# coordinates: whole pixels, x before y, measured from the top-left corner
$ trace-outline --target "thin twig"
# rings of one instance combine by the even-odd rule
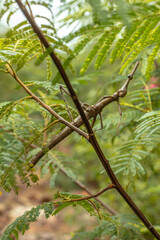
[[[90,188],[88,188],[78,180],[73,179],[70,175],[68,175],[64,168],[56,163],[56,161],[54,161],[54,163],[65,176],[72,180],[75,184],[86,192],[90,195],[93,195],[91,191],[88,189]],[[94,197],[107,211],[113,215],[117,215],[118,213],[112,208],[103,202],[97,197]]]
[[[33,94],[31,90],[27,87],[23,83],[18,77],[15,72],[12,66],[8,63],[7,62],[6,67],[7,69],[9,74],[16,80],[29,95],[45,109],[58,119],[59,121],[72,129],[84,137],[88,140],[89,140],[88,135],[80,129],[70,123],[63,118],[59,115],[52,109],[38,98],[35,94]]]
[[[117,215],[118,214],[115,210],[105,203],[101,201],[98,197],[94,197],[107,211],[113,215]],[[75,183],[82,189],[90,195],[93,195],[91,191],[88,189],[90,188],[88,188],[80,182],[78,180],[74,180]],[[61,167],[60,170],[61,172]]]
[[[34,21],[34,18],[32,10],[28,0],[26,0],[26,2],[28,6],[30,13],[31,16]]]
[[[97,197],[101,195],[105,192],[110,189],[116,188],[117,187],[113,184],[111,182],[108,186],[99,192],[95,194],[91,195],[76,199],[72,199],[61,201],[64,202],[70,202],[81,201],[86,200]]]
[[[90,202],[97,212],[97,213],[99,217],[99,219],[102,219],[101,213],[100,212],[96,205],[92,200],[89,199],[86,201]]]

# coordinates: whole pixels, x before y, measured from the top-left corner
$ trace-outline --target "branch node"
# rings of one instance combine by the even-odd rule
[[[149,230],[153,228],[153,225],[150,225],[148,228]]]
[[[72,96],[73,100],[76,100],[78,98],[74,95]]]

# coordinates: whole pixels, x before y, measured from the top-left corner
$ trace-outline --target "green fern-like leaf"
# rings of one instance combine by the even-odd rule
[[[140,136],[145,134],[147,137],[152,136],[153,133],[159,133],[160,127],[160,112],[158,111],[153,111],[148,113],[147,113],[140,118],[139,120],[139,124],[136,129],[135,132],[138,136],[139,138]]]
[[[52,76],[52,69],[51,65],[52,67],[52,62],[50,57],[48,57],[46,58],[47,68],[47,81],[50,81]]]
[[[140,25],[137,30],[137,27],[135,32],[134,32],[129,40],[128,44],[126,45],[125,52],[126,52],[125,54],[125,58],[127,57],[126,54],[127,53],[131,51],[133,47],[133,45],[136,45],[136,43],[141,37],[142,36],[143,36],[146,31],[147,34],[148,30],[147,31],[149,25],[150,26],[151,24],[151,19],[149,19],[151,18],[147,19],[144,21],[140,22]]]
[[[71,62],[79,53],[80,52],[84,49],[87,44],[91,41],[91,38],[87,36],[88,37],[86,37],[80,41],[77,45],[74,50],[74,54],[69,56],[64,62],[63,67],[65,69],[68,67]],[[58,72],[57,74],[53,80],[52,82],[53,84],[58,83],[56,82],[60,79],[60,75]]]
[[[147,64],[145,74],[146,80],[149,80],[151,76],[151,72],[152,68],[155,58],[155,56],[156,56],[159,49],[160,49],[160,45],[158,44],[153,48],[152,52],[149,57],[147,61]]]
[[[16,104],[16,102],[4,102],[0,104],[0,118],[3,118],[1,117],[6,116],[6,120],[8,118],[11,113],[13,108]]]
[[[10,29],[6,35],[2,44],[1,52],[0,54],[1,66],[4,66],[4,62],[10,60],[10,63],[14,63],[19,71],[24,65],[25,65],[33,59],[38,57],[39,64],[47,57],[48,53],[43,53],[41,44],[40,44],[39,40],[36,35],[33,31],[29,23],[25,20],[20,22]],[[35,18],[42,18],[46,20],[46,24],[41,24],[41,28],[45,36],[49,41],[54,49],[54,50],[58,49],[60,53],[64,55],[69,54],[73,54],[70,48],[57,36],[53,21],[53,15],[51,9],[53,3],[49,0],[45,1],[38,1],[29,1],[30,6],[35,5],[40,5],[46,8],[51,12],[50,17],[40,16],[42,15],[36,15]],[[9,3],[4,3],[2,9],[1,13],[2,17],[8,11],[8,22],[15,12],[19,9],[14,1],[9,1]],[[51,67],[49,71],[49,64],[48,67],[48,77],[51,76]],[[15,6],[15,10],[13,12],[12,10]],[[10,54],[10,59],[8,58]]]
[[[21,56],[17,62],[17,69],[16,69],[17,71],[21,69],[26,63],[27,62],[28,62],[31,57],[32,59],[32,55],[35,50],[37,50],[37,52],[40,51],[41,47],[39,41],[38,44],[36,40],[31,43],[33,43],[30,48],[29,48],[25,51],[24,52],[22,56]],[[35,55],[37,55],[36,52]],[[35,41],[35,45],[34,43]]]
[[[105,31],[103,35],[102,33],[102,35],[99,39],[95,44],[90,53],[86,59],[80,71],[80,73],[81,75],[85,73],[89,65],[99,50],[105,41],[109,33],[107,30],[106,33]]]
[[[153,146],[156,146],[159,142],[158,137],[159,139],[160,127],[160,116],[159,111],[154,111],[145,114],[137,120],[138,124],[131,139],[126,142],[119,150],[119,152],[118,156],[114,157],[113,162],[113,168],[115,168],[117,173],[122,172],[123,172],[123,175],[127,175],[131,174],[133,176],[137,175],[139,173],[142,175],[146,174],[142,163],[144,158],[149,156],[149,152],[152,151]],[[150,148],[147,147],[149,146]]]
[[[81,37],[83,35],[85,36],[88,32],[97,31],[99,29],[100,32],[100,29],[98,27],[91,25],[93,24],[88,24],[90,25],[87,25],[83,27],[82,27],[76,31],[74,32],[72,32],[63,38],[62,39],[63,41],[67,43],[78,37]],[[102,31],[102,28],[101,29]]]
[[[56,214],[63,209],[68,206],[74,206],[78,205],[84,208],[91,216],[93,215],[97,215],[97,213],[95,209],[94,207],[93,209],[93,206],[90,201],[86,200],[78,201],[76,201],[76,199],[78,199],[84,197],[83,195],[73,194],[72,193],[60,192],[55,195],[55,199],[59,199],[60,198],[64,199],[64,202],[60,202],[60,206],[58,206],[58,207],[54,212],[54,214]],[[97,211],[98,210],[100,209],[100,205],[96,200],[92,200],[96,206]],[[75,199],[75,200],[74,202],[66,202],[73,199]]]
[[[145,239],[141,236],[140,231],[140,229],[141,225],[140,225],[135,217],[131,215],[118,215],[116,216],[111,218],[112,221],[101,221],[99,226],[97,227],[92,231],[85,231],[77,233],[75,233],[72,239],[73,240],[81,240],[85,239],[86,240],[105,239],[106,237],[110,237],[112,239],[116,239],[120,238],[126,240],[130,240]]]
[[[137,32],[137,36],[135,32],[135,37],[131,38],[131,40],[127,46],[126,45],[126,50],[127,50],[124,57],[122,63],[123,63],[123,67],[122,65],[120,72],[121,74],[125,68],[143,51],[148,45],[152,44],[150,36],[150,32],[152,35],[153,30],[156,26],[159,20],[157,17],[149,20],[153,20],[149,23],[148,24],[148,20],[146,20],[144,26],[143,24],[141,29],[140,27],[138,34]],[[131,46],[132,41],[133,43],[133,38],[136,42]],[[152,39],[154,40],[153,37]],[[149,39],[149,43],[148,41]],[[142,30],[144,31],[141,31]]]
[[[122,37],[119,39],[118,40],[115,46],[114,47],[113,51],[112,51],[110,59],[110,63],[114,63],[114,61],[115,61],[117,57],[122,55],[125,49],[127,43],[130,39],[132,35],[136,30],[138,25],[140,24],[139,21],[137,21],[134,23],[133,24],[129,30],[129,32],[127,28],[126,30],[125,28],[124,33],[122,33]]]
[[[110,35],[109,33],[109,36],[105,41],[101,49],[96,61],[95,66],[96,69],[99,69],[103,63],[105,59],[105,57],[110,48],[114,41],[117,35],[121,29],[119,26],[119,28],[115,30],[114,29]]]

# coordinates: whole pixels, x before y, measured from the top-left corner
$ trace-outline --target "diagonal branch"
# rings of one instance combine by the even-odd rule
[[[31,96],[32,98],[34,97],[39,104],[39,100],[40,101],[40,105],[42,101],[33,94],[21,81],[17,76],[13,70],[12,70],[11,65],[9,69],[9,66],[7,66],[8,71],[21,85]],[[93,197],[105,208],[113,215],[117,214],[116,213],[116,211],[104,203],[99,199],[97,197]],[[88,188],[87,188],[81,183],[77,180],[73,181],[82,189],[86,191],[89,195],[93,195]],[[60,168],[60,171],[64,173],[67,177],[69,177],[63,168]],[[43,130],[44,132],[49,126]],[[56,122],[56,121],[60,121],[58,120],[57,120],[52,123],[52,124]],[[31,141],[29,144],[30,145],[32,145]],[[19,139],[22,141],[23,141],[23,139]],[[32,141],[33,142],[35,139],[32,140]],[[14,76],[13,73],[13,71],[14,72]]]
[[[160,235],[153,226],[136,205],[123,188],[114,173],[109,163],[109,160],[106,159],[102,150],[98,143],[91,126],[85,114],[80,102],[77,97],[75,93],[63,67],[59,60],[53,51],[51,51],[50,54],[51,57],[60,73],[62,78],[65,83],[72,98],[72,99],[76,106],[81,116],[84,123],[89,134],[89,141],[93,147],[97,155],[103,166],[111,181],[116,187],[115,187],[119,193],[134,212],[147,228],[156,239],[160,239]],[[31,25],[35,33],[36,33],[40,40],[42,42],[46,49],[50,49],[50,45],[49,43],[41,31],[38,26],[32,18],[25,7],[21,1],[22,0],[16,0],[16,1],[19,6],[19,7]]]
[[[43,156],[54,147],[63,140],[70,135],[73,131],[71,128],[65,127],[61,132],[54,136],[53,137],[48,144],[45,145],[30,161],[31,164],[36,165]],[[117,98],[112,96],[116,96],[118,92],[120,92],[122,88],[121,88],[116,92],[114,93],[110,96],[108,98],[102,97],[95,105],[89,106],[84,110],[88,111],[86,112],[86,116],[88,120],[97,116],[97,114],[101,113],[104,108],[111,103],[118,100],[117,99]],[[78,128],[83,125],[83,121],[80,115],[72,122],[72,125],[76,126]],[[133,70],[137,69],[138,65],[138,62],[137,62]],[[133,72],[129,75],[133,77],[135,71],[131,71]],[[123,86],[122,87],[128,82],[128,79],[127,79]],[[121,97],[120,95],[119,97]]]
[[[92,135],[93,133],[92,129],[86,116],[79,100],[73,88],[65,71],[60,61],[57,57],[53,51],[51,51],[51,47],[49,43],[38,26],[35,21],[29,13],[26,8],[21,1],[22,0],[16,0],[16,1],[20,8],[23,13],[31,25],[34,31],[37,35],[47,50],[49,50],[49,53],[52,59],[60,73],[62,77],[62,78],[66,85],[73,101],[83,120],[85,125],[88,132],[88,133]]]
[[[72,129],[84,137],[88,140],[88,135],[80,129],[73,125],[69,122],[67,121],[59,115],[51,108],[43,102],[34,94],[32,92],[24,83],[23,85],[23,82],[19,79],[11,65],[8,63],[7,62],[6,67],[8,72],[22,87],[29,95],[45,109],[58,119],[59,121],[60,122],[64,124]]]

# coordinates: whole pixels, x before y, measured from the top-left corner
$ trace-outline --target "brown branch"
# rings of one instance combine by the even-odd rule
[[[86,116],[79,100],[73,88],[65,71],[60,61],[57,57],[53,51],[50,51],[51,48],[49,43],[34,20],[32,18],[26,8],[21,1],[22,0],[16,0],[16,1],[20,8],[23,13],[31,25],[34,31],[37,35],[45,47],[45,48],[49,50],[49,53],[52,59],[60,73],[67,87],[73,101],[83,120],[88,132],[92,135],[93,133],[92,129]]]
[[[105,208],[113,215],[116,215],[117,213],[117,212],[106,204],[101,201],[100,199],[95,197],[96,200]],[[88,188],[87,188],[81,183],[77,180],[73,181],[81,188],[87,192],[88,194],[92,195],[92,194]],[[56,120],[49,125],[45,127],[42,131],[43,133],[47,131],[46,130],[56,123],[60,121],[58,120]],[[31,143],[39,136],[37,136],[30,142],[29,143],[25,148],[25,149],[29,147],[27,146],[30,146],[34,148],[37,148],[37,146]],[[71,177],[69,177],[63,168],[59,168],[61,172],[62,172],[68,177],[71,179]],[[21,138],[18,139],[21,140],[22,142],[26,142]],[[1,125],[0,128],[2,128]],[[27,88],[26,85],[25,87]],[[9,69],[8,70],[9,72]],[[32,95],[31,96],[32,98]],[[12,166],[13,168],[13,165]]]
[[[118,213],[112,208],[107,204],[102,201],[97,197],[94,197],[107,211],[113,215],[117,215]],[[88,188],[79,181],[78,180],[74,180],[75,185],[76,184],[82,189],[90,195],[93,195],[91,191],[88,189],[90,188]],[[61,171],[62,171],[61,167],[60,170]]]
[[[117,188],[116,187],[115,185],[111,183],[112,184],[110,184],[105,188],[99,192],[95,194],[91,195],[76,199],[72,199],[63,201],[64,202],[71,202],[78,201],[87,200],[93,198],[95,198],[101,195],[108,190],[113,188]]]
[[[26,2],[30,12],[30,14],[33,20],[34,20],[34,18],[32,10],[28,0],[26,0]]]
[[[58,205],[60,203],[65,203],[74,202],[87,200],[88,201],[91,203],[97,212],[97,215],[98,213],[100,219],[102,219],[101,215],[98,209],[95,204],[95,203],[90,200],[91,198],[95,198],[97,201],[97,197],[101,195],[105,192],[111,189],[117,187],[113,184],[111,182],[108,186],[99,192],[98,193],[87,196],[81,198],[69,199],[62,195],[61,194],[59,191],[57,194],[59,197],[64,199],[64,201],[54,201],[53,203],[54,205]]]
[[[76,185],[82,189],[87,193],[90,195],[93,195],[89,188],[88,188],[78,180],[73,180],[73,178],[69,175],[67,173],[64,168],[59,166],[56,162],[57,161],[53,161],[55,166],[58,167],[58,168],[60,171],[61,172],[67,177],[73,181]],[[102,201],[97,197],[94,197],[101,205],[102,206],[112,215],[117,215],[118,213],[112,208],[108,205]],[[35,146],[34,144],[34,148],[36,148],[39,146]]]
[[[70,179],[78,186],[90,195],[93,195],[91,191],[83,184],[79,181],[77,180],[73,180],[67,173],[63,168],[64,167],[60,167],[57,165],[60,171],[66,176]],[[117,212],[112,208],[103,202],[97,197],[94,197],[107,211],[113,215],[117,215]]]
[[[8,63],[6,64],[6,68],[8,72],[22,87],[35,101],[50,113],[54,116],[62,123],[69,127],[84,137],[88,140],[89,140],[88,135],[80,129],[73,125],[69,122],[67,121],[59,115],[51,108],[43,102],[34,94],[32,92],[18,77],[15,72],[12,66]]]
[[[52,138],[49,143],[44,146],[31,160],[31,164],[36,165],[43,156],[60,142],[67,137],[73,132],[73,130],[67,127],[66,127],[59,133]],[[88,120],[97,116],[97,114],[101,113],[104,108],[111,103],[118,100],[117,99],[118,95],[117,97],[118,91],[119,93],[122,89],[121,87],[119,90],[106,98],[105,96],[100,99],[95,105],[89,106],[86,108],[84,109],[88,112],[86,112],[86,116]],[[77,128],[83,125],[83,121],[80,115],[72,122],[72,125],[76,126]],[[138,63],[137,62],[131,74],[130,75],[133,79],[134,70],[138,67]],[[125,83],[122,87],[128,82],[129,78],[128,78]],[[116,97],[113,97],[113,96],[117,96]],[[121,97],[120,95],[119,97]]]
[[[61,63],[53,51],[49,53],[51,57],[60,73],[62,78],[65,83],[72,98],[72,99],[76,106],[81,116],[84,123],[89,134],[89,140],[93,147],[103,166],[111,181],[116,187],[116,188],[119,193],[127,203],[134,212],[156,239],[160,239],[160,235],[149,221],[140,210],[129,196],[125,191],[116,177],[111,167],[110,168],[109,160],[106,159],[98,143],[91,126],[90,125],[88,120],[82,108],[81,104],[76,95],[68,78],[64,69],[63,68]],[[41,31],[38,26],[32,18],[25,7],[21,1],[22,0],[16,0],[16,1],[24,15],[25,15],[27,19],[31,25],[35,33],[36,33],[40,40],[44,45],[46,49],[50,49],[50,45],[49,43]]]

